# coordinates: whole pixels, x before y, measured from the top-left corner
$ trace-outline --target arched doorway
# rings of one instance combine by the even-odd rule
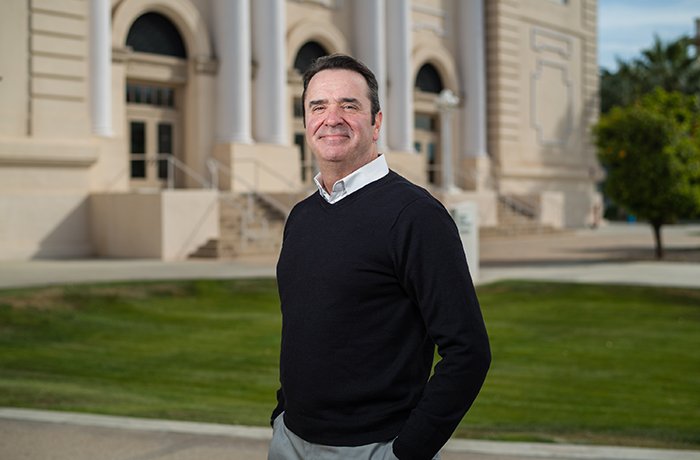
[[[414,131],[414,146],[416,153],[424,156],[426,164],[426,175],[430,184],[435,185],[440,185],[441,156],[440,150],[439,114],[436,107],[435,101],[444,87],[440,74],[434,66],[428,63],[421,66],[417,74],[414,86],[415,102]]]
[[[138,17],[129,29],[125,44],[134,52],[127,69],[126,84],[126,101],[127,131],[129,138],[130,172],[130,185],[132,189],[175,187],[182,185],[184,179],[175,164],[182,160],[184,139],[182,117],[185,85],[187,80],[187,49],[178,28],[165,16],[155,12],[146,12]]]
[[[317,58],[330,54],[320,43],[313,41],[308,41],[300,48],[295,57],[294,64],[294,69],[297,77],[295,83],[291,88],[293,96],[293,130],[294,142],[298,147],[300,152],[301,174],[301,180],[303,184],[310,184],[317,171],[315,160],[305,141],[305,130],[303,124],[303,117],[301,93],[303,88],[301,78],[306,71]]]

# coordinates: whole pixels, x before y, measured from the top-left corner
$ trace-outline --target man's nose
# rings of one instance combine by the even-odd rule
[[[336,105],[331,105],[328,109],[326,113],[326,117],[324,121],[325,124],[331,126],[335,126],[344,122],[340,113],[340,106]]]

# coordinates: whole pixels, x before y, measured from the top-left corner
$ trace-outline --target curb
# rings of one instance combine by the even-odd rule
[[[700,460],[700,451],[626,447],[536,443],[487,441],[455,439],[448,441],[443,450],[453,452],[475,453],[506,456],[512,456],[520,458],[528,457],[576,460],[580,459],[603,460]]]
[[[0,419],[48,423],[70,424],[74,425],[129,430],[217,436],[225,436],[257,440],[270,440],[272,436],[272,428],[231,425],[211,423],[176,421],[119,416],[113,416],[27,409],[0,408]]]

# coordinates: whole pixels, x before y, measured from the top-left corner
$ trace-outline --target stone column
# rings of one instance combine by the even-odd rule
[[[90,89],[92,132],[97,135],[108,137],[113,135],[111,99],[112,95],[111,80],[111,6],[109,0],[90,0],[90,7]]]
[[[251,86],[250,11],[249,0],[215,0],[213,4],[214,22],[219,68],[216,87],[217,103],[216,137],[219,143],[237,143],[248,144],[252,143],[251,130]]]
[[[452,141],[453,137],[452,116],[454,110],[459,103],[459,99],[450,89],[443,89],[437,99],[437,103],[440,113],[441,128],[440,131],[441,155],[442,189],[448,193],[456,189],[454,180],[453,149]]]
[[[286,84],[286,44],[285,40],[286,22],[286,8],[284,0],[255,0],[253,4],[253,53],[254,59],[257,64],[256,73],[256,103],[253,133],[256,141],[261,142],[282,145],[289,145],[288,122]]]
[[[388,102],[388,113],[392,115],[386,119],[388,143],[392,150],[414,152],[413,138],[414,120],[413,95],[413,84],[411,64],[412,34],[410,0],[387,0],[387,35],[393,37],[387,50],[388,60],[387,72],[389,85]]]
[[[385,0],[354,0],[356,51],[356,56],[368,66],[374,73],[378,83],[379,101],[385,117],[387,112],[386,104],[387,84],[386,57],[385,18],[386,7]],[[386,143],[386,124],[380,131],[377,147],[380,152],[385,152],[387,148]]]
[[[486,157],[486,76],[484,10],[483,0],[469,0],[458,2],[460,28],[459,33],[460,52],[458,57],[461,77],[461,83],[465,93],[465,99],[462,131],[463,131],[461,151],[465,157]]]

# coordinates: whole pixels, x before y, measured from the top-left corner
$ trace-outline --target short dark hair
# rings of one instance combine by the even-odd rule
[[[362,75],[366,82],[368,87],[368,97],[371,103],[371,124],[374,125],[376,116],[380,109],[378,93],[378,84],[375,75],[365,64],[350,56],[342,54],[332,54],[317,58],[306,71],[303,76],[302,111],[305,126],[305,98],[308,85],[313,76],[322,71],[335,69],[353,71]]]

